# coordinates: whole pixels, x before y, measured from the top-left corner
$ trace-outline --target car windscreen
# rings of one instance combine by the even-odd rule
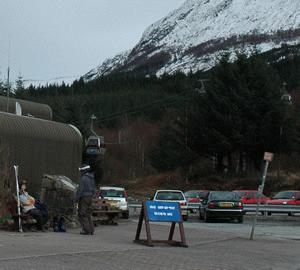
[[[237,200],[238,198],[236,194],[232,192],[212,192],[209,197],[210,200],[217,200],[215,201],[222,200]]]
[[[282,192],[280,192],[273,197],[273,199],[290,199],[294,196],[294,192],[286,191]]]
[[[125,197],[125,193],[124,191],[114,190],[101,190],[101,192],[100,192],[102,197],[110,197],[123,198]]]
[[[195,198],[199,197],[199,192],[195,191],[187,191],[189,192],[185,192],[185,196],[188,198]]]
[[[246,192],[244,191],[234,191],[234,192],[238,198],[241,198],[246,195]]]
[[[156,199],[159,200],[184,200],[184,197],[182,193],[180,192],[172,192],[165,191],[161,192],[158,192],[156,196]]]
[[[189,191],[185,193],[185,196],[188,198],[204,198],[207,194],[209,192],[205,191]]]

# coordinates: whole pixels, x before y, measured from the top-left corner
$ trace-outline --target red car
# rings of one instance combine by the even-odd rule
[[[278,193],[273,197],[273,198],[267,201],[267,204],[272,205],[300,205],[300,191],[282,191]],[[291,211],[287,214],[290,216],[294,215],[293,214]],[[271,215],[272,212],[268,212],[268,215]]]
[[[188,204],[188,208],[189,212],[194,213],[198,211],[199,209],[199,207],[203,199],[203,198],[207,196],[209,192],[208,190],[192,190],[185,192],[185,196],[187,200]]]
[[[258,200],[257,195],[257,190],[235,190],[232,192],[235,192],[240,198],[242,203],[245,204],[257,204]],[[260,204],[265,204],[271,199],[262,194],[261,198],[259,198]]]
[[[185,192],[185,196],[188,202],[191,203],[198,203],[202,202],[203,198],[210,192],[207,190],[192,190]]]
[[[300,205],[300,191],[282,191],[278,193],[275,196],[267,202],[268,204],[277,205]]]

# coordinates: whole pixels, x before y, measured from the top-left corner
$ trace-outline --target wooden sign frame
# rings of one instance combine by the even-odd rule
[[[143,202],[140,214],[135,238],[134,242],[139,244],[143,244],[148,246],[153,247],[155,243],[161,244],[165,244],[173,246],[182,247],[188,247],[185,236],[182,217],[180,213],[181,218],[182,219],[178,222],[171,222],[171,227],[169,233],[168,240],[153,240],[151,235],[150,226],[150,222],[147,211],[146,202]],[[179,230],[181,241],[177,241],[173,240],[173,239],[176,223],[178,223],[179,227]],[[146,234],[147,239],[140,239],[141,231],[142,231],[143,221],[145,222]]]

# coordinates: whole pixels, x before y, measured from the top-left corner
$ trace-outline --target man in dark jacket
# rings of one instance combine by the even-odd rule
[[[79,221],[82,227],[80,234],[87,235],[94,235],[94,227],[92,219],[92,199],[95,194],[96,190],[95,185],[94,174],[91,170],[90,165],[84,165],[78,169],[81,171],[81,177],[79,186],[77,190],[76,197],[75,199],[78,204],[78,215]]]

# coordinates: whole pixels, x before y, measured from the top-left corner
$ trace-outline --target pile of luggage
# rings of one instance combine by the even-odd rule
[[[76,190],[78,185],[70,179],[65,176],[55,175],[44,175],[42,181],[42,185],[40,199],[43,203],[47,205],[49,218],[54,231],[58,231],[61,232],[65,231],[66,224],[71,227],[75,227],[77,223],[77,211],[74,205],[74,201]]]

